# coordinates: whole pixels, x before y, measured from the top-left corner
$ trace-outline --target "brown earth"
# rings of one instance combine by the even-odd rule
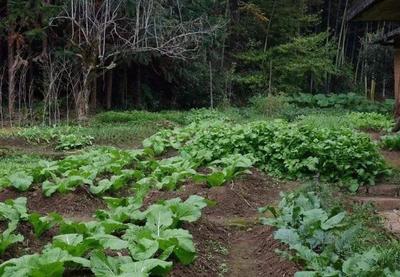
[[[0,202],[3,202],[9,199],[14,199],[20,197],[27,197],[27,206],[29,213],[36,212],[45,215],[54,212],[58,213],[62,216],[67,219],[79,221],[90,221],[94,212],[105,207],[103,201],[99,198],[95,198],[88,193],[85,189],[79,187],[76,191],[66,194],[61,194],[57,193],[50,197],[45,197],[40,188],[35,188],[34,190],[22,193],[10,189],[6,189],[0,192]],[[32,226],[27,222],[21,222],[16,232],[24,236],[24,240],[21,244],[16,244],[9,248],[1,257],[0,261],[5,261],[9,259],[27,254],[39,253],[47,243],[51,242],[53,236],[58,235],[57,227],[52,228],[43,234],[39,239],[35,237]],[[0,228],[0,230],[4,230],[7,227],[3,224]]]
[[[296,264],[286,261],[277,254],[275,250],[284,246],[273,239],[273,229],[267,226],[263,226],[258,223],[258,214],[257,209],[268,204],[273,205],[279,200],[279,192],[294,189],[298,185],[293,182],[284,182],[275,180],[253,169],[253,174],[240,178],[236,181],[222,187],[210,188],[204,185],[187,183],[180,190],[173,192],[165,192],[155,191],[151,193],[146,200],[146,205],[162,199],[169,199],[175,197],[180,197],[184,200],[191,195],[195,194],[216,201],[216,205],[205,209],[201,220],[195,223],[186,225],[193,235],[198,254],[196,261],[191,266],[176,265],[171,273],[172,277],[184,277],[188,276],[209,277],[228,276],[232,277],[283,276],[292,276],[300,269]]]
[[[380,151],[385,160],[389,166],[397,170],[400,170],[400,151],[393,151],[385,150],[381,149]],[[378,132],[368,131],[367,133],[371,138],[373,140],[378,142],[381,140],[382,134]]]
[[[104,208],[105,206],[102,199],[94,197],[83,188],[79,187],[75,191],[65,194],[56,193],[51,197],[46,197],[40,188],[36,187],[35,189],[30,191],[21,193],[11,189],[6,189],[0,192],[0,202],[3,202],[8,199],[14,199],[20,197],[27,197],[27,205],[29,212],[37,212],[41,214],[47,214],[52,212],[56,212],[63,216],[64,218],[78,220],[90,220],[92,215],[96,210]]]
[[[204,185],[187,182],[178,190],[173,192],[155,191],[150,193],[145,202],[146,206],[162,199],[180,197],[184,200],[191,195],[196,194],[217,201],[215,205],[205,208],[201,219],[197,222],[183,226],[192,233],[198,254],[197,258],[193,264],[186,266],[176,262],[170,276],[175,277],[211,277],[228,276],[232,277],[283,276],[293,276],[299,269],[298,265],[283,259],[274,251],[279,248],[284,249],[283,245],[273,239],[274,230],[268,226],[263,226],[258,223],[258,216],[257,208],[270,204],[275,204],[279,199],[279,192],[290,190],[296,187],[297,183],[278,181],[261,173],[254,169],[251,175],[244,176],[233,182],[222,187],[210,188]],[[39,187],[38,188],[29,192],[21,193],[8,189],[0,192],[0,201],[24,196],[28,198],[28,208],[30,212],[34,211],[44,214],[56,212],[69,219],[82,220],[88,221],[97,209],[104,208],[104,204],[99,198],[95,198],[83,188],[67,194],[55,194],[49,198],[45,197]],[[34,237],[32,228],[27,222],[19,225],[19,232],[25,236],[24,244],[18,244],[10,248],[3,256],[3,260],[24,254],[39,252],[58,231],[54,228],[45,233],[39,240]]]
[[[13,138],[0,138],[0,150],[5,152],[9,152],[15,154],[25,154],[32,155],[30,154],[57,159],[63,158],[67,154],[71,154],[75,152],[65,152],[55,151],[55,146],[47,144],[32,144],[21,138],[17,138],[11,137]]]

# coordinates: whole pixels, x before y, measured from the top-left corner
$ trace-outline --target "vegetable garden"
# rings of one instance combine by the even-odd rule
[[[391,137],[384,137],[381,144],[375,143],[369,135],[356,130],[387,130],[391,123],[378,114],[356,113],[341,116],[342,126],[332,126],[327,113],[324,128],[314,115],[302,116],[292,122],[279,119],[259,120],[237,115],[238,111],[226,112],[199,110],[179,117],[182,126],[165,128],[144,140],[142,148],[132,149],[94,145],[72,154],[67,152],[62,158],[11,155],[6,153],[0,175],[1,194],[0,213],[2,231],[0,249],[1,261],[0,276],[156,276],[198,274],[201,268],[213,276],[235,276],[253,264],[233,255],[244,251],[234,246],[248,247],[252,240],[265,239],[267,245],[260,252],[270,256],[275,265],[261,272],[269,274],[274,271],[301,276],[398,276],[399,246],[393,241],[374,249],[365,239],[371,230],[360,231],[362,224],[368,224],[345,212],[345,206],[329,205],[329,198],[320,193],[326,183],[336,193],[354,193],[361,187],[372,186],[394,175],[378,150],[388,144]],[[36,129],[29,128],[13,133],[14,138],[24,134],[28,143],[49,143],[68,134],[56,128],[48,140],[42,139]],[[103,114],[100,121],[114,120],[125,125],[136,114]],[[280,192],[300,187],[300,183],[312,183],[305,191],[286,194],[278,207],[274,208]],[[282,256],[275,253],[275,248],[284,250],[272,237],[274,230],[259,222],[279,228],[273,238],[287,244],[290,250]],[[54,145],[59,151],[83,147],[87,144],[76,143],[64,149]],[[261,255],[255,262],[265,265],[266,257]],[[28,137],[29,132],[36,132],[35,142]],[[385,251],[396,253],[389,261]],[[199,240],[203,227],[206,241]],[[381,237],[392,237],[380,229]],[[247,263],[247,267],[231,265],[237,263]],[[154,116],[145,120],[159,120],[158,116]],[[68,131],[81,129],[75,127],[63,129]]]

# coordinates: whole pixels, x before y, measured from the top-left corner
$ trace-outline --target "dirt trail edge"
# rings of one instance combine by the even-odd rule
[[[255,170],[251,175],[245,176],[234,182],[223,187],[211,188],[197,184],[186,183],[178,192],[162,192],[156,191],[150,194],[146,201],[148,205],[161,199],[167,199],[178,197],[185,199],[191,195],[196,194],[218,202],[215,206],[206,208],[200,221],[185,226],[193,235],[198,253],[198,257],[192,265],[186,266],[177,263],[170,276],[177,277],[204,277],[220,277],[224,276],[235,277],[280,276],[293,276],[295,272],[299,270],[296,264],[286,261],[274,251],[278,248],[283,248],[281,244],[273,239],[273,229],[267,226],[263,226],[258,223],[258,215],[257,208],[269,204],[276,203],[279,199],[279,192],[293,189],[297,184],[293,182],[285,182],[277,181]]]

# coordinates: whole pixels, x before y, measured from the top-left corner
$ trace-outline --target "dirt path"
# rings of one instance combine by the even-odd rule
[[[241,178],[234,183],[218,188],[208,188],[197,184],[186,184],[179,192],[153,192],[147,201],[151,203],[159,199],[166,199],[177,197],[184,199],[193,194],[201,195],[217,202],[216,206],[206,208],[200,221],[193,224],[186,225],[193,235],[198,252],[198,256],[194,264],[187,266],[177,265],[170,275],[174,277],[185,277],[189,276],[198,277],[225,277],[292,276],[298,269],[296,264],[283,260],[274,250],[282,247],[282,245],[273,239],[273,229],[267,226],[263,226],[258,223],[258,215],[257,208],[269,204],[273,204],[278,201],[280,192],[293,189],[298,184],[291,182],[282,182],[274,180],[254,170],[252,175]]]
[[[279,243],[273,239],[273,231],[271,228],[262,226],[257,226],[249,230],[236,232],[235,236],[232,239],[232,246],[229,260],[230,270],[228,276],[236,277],[249,276],[293,276],[297,269],[293,263],[281,259],[274,251],[276,249],[282,247]]]

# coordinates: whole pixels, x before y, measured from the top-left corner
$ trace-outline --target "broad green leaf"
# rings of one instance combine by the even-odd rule
[[[145,212],[147,212],[146,217],[146,227],[155,232],[156,236],[160,236],[161,232],[165,229],[169,227],[173,224],[173,214],[170,209],[164,206],[160,205],[153,205]]]
[[[97,234],[99,235],[95,235],[87,239],[93,239],[99,241],[100,245],[105,248],[108,249],[115,250],[119,250],[128,248],[129,245],[128,242],[118,238],[118,237],[112,235],[102,234]]]
[[[195,248],[193,243],[192,236],[187,230],[181,229],[167,229],[162,232],[161,236],[159,241],[161,249],[165,250],[174,245],[174,249],[173,253],[177,256],[181,263],[185,264],[190,264],[194,260],[196,252]]]
[[[150,273],[154,273],[158,275],[158,276],[162,276],[169,272],[171,270],[172,266],[172,262],[167,262],[157,259],[149,259],[147,260],[123,264],[121,267],[121,269],[124,274],[123,276],[146,277],[150,275]]]
[[[144,238],[140,238],[137,242],[130,245],[129,246],[130,253],[134,260],[136,260],[140,261],[148,259],[154,256],[154,254],[158,251],[159,247],[157,240],[150,239]]]
[[[212,173],[206,177],[208,183],[211,187],[215,187],[223,185],[225,182],[226,181],[225,176],[223,172],[219,172],[217,171]]]
[[[11,233],[13,232],[11,231],[7,230],[0,234],[0,254],[3,254],[7,248],[13,244],[20,242],[22,242],[24,239],[23,235]]]
[[[300,238],[296,231],[295,231],[291,229],[280,229],[276,231],[274,237],[275,239],[292,246],[297,244],[300,243]]]
[[[128,264],[132,262],[131,258],[126,256],[118,257],[109,257],[105,255],[103,251],[98,250],[91,253],[90,260],[90,267],[92,272],[98,277],[105,277],[120,276],[121,272],[120,267],[124,264]]]
[[[328,230],[336,227],[342,222],[346,215],[346,212],[342,212],[330,218],[321,224],[321,228],[324,230]]]
[[[25,172],[16,172],[8,177],[8,178],[10,182],[13,187],[20,191],[26,191],[29,189],[33,182],[33,177],[29,175]]]

